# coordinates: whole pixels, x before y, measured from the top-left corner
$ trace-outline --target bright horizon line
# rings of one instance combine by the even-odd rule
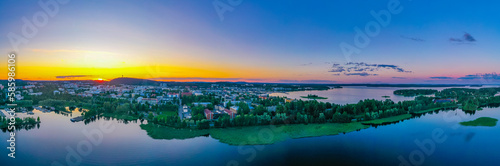
[[[169,80],[153,79],[149,79],[129,77],[118,77],[111,79],[102,79],[98,78],[88,79],[55,79],[51,80],[39,79],[41,80],[33,79],[19,79],[17,80],[30,81],[86,81],[103,81],[108,82],[111,80],[118,78],[124,78],[141,79],[154,81],[161,82],[169,82],[190,83],[194,82],[201,83],[214,83],[223,82],[236,83],[240,82],[251,83],[267,83],[290,84],[321,84],[325,85],[329,84],[334,85],[341,85],[339,84],[345,85],[368,84],[379,85],[383,84],[394,85],[413,85],[411,84],[418,85],[500,85],[500,83],[458,83],[460,82],[452,83],[392,83],[376,82],[354,83],[335,83],[335,81],[331,81],[330,83],[326,82],[320,83],[322,82],[301,82],[302,80],[297,80],[297,82],[269,81],[249,81],[244,79],[238,80],[210,80]],[[204,78],[207,79],[213,79],[211,78]],[[4,80],[6,79],[1,79]]]

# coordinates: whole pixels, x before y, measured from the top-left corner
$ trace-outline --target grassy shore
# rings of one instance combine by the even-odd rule
[[[243,127],[221,128],[215,128],[203,130],[178,129],[150,124],[145,125],[141,125],[141,128],[147,131],[148,135],[155,139],[186,139],[201,136],[209,135],[223,143],[231,145],[255,145],[272,144],[290,139],[331,135],[336,135],[342,133],[346,133],[363,129],[369,128],[370,126],[362,124],[358,122],[353,122],[351,123],[337,123],[315,124],[310,124],[306,125],[302,124],[271,126],[257,126]]]
[[[258,126],[237,128],[219,129],[215,129],[211,134],[212,137],[219,140],[220,142],[232,145],[253,145],[272,144],[290,139],[293,139],[309,137],[314,137],[332,135],[337,135],[341,133],[346,133],[363,129],[370,127],[357,122],[352,123],[337,123],[315,124],[310,124],[306,125],[302,124],[287,125],[275,126]]]
[[[483,126],[492,127],[496,126],[498,119],[487,117],[481,117],[477,119],[472,121],[460,122],[461,125],[466,126]]]
[[[179,140],[193,138],[201,136],[208,135],[210,131],[211,130],[205,130],[185,129],[178,129],[170,127],[157,125],[153,124],[142,124],[140,125],[141,129],[146,130],[147,134],[154,139],[165,139],[169,140],[176,139],[181,139]]]
[[[412,117],[412,115],[410,114],[402,114],[404,115],[400,115],[386,118],[378,119],[362,122],[362,124],[367,125],[380,125],[393,123],[408,119]]]
[[[434,108],[418,111],[411,113],[414,114],[423,114],[429,112],[433,112],[444,108],[442,107],[436,107],[438,108]]]

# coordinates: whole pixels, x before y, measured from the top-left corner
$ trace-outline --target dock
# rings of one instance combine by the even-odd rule
[[[84,120],[83,116],[79,116],[77,117],[69,119],[72,121],[70,122],[78,122]]]

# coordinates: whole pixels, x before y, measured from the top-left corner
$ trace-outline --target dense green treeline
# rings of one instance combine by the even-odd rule
[[[395,95],[412,96],[425,95],[430,95],[435,93],[439,91],[432,89],[400,89],[400,90],[393,91]]]
[[[341,105],[329,103],[319,102],[314,100],[308,101],[299,100],[295,102],[286,103],[282,105],[278,105],[275,112],[264,111],[261,115],[258,110],[259,106],[253,111],[246,114],[242,112],[233,119],[230,119],[228,115],[223,115],[214,121],[214,127],[226,127],[247,126],[266,125],[273,124],[277,125],[282,124],[297,124],[320,123],[349,123],[354,119],[358,121],[369,120],[395,116],[408,113],[407,108],[417,104],[415,103],[427,103],[424,101],[408,101],[395,103],[391,100],[381,101],[370,99],[366,99],[354,104]],[[204,119],[193,119],[195,125],[187,125],[194,123],[192,122],[177,120],[178,119],[177,115],[160,118],[153,117],[152,123],[163,124],[174,127],[186,127],[195,126],[200,129],[208,128],[209,122]],[[193,108],[193,111],[201,110],[203,107],[199,106]]]
[[[451,88],[449,89],[445,89],[441,91],[436,93],[436,97],[443,98],[448,98],[457,99],[463,110],[470,111],[478,110],[482,107],[490,105],[496,105],[500,104],[500,96],[494,96],[500,92],[500,88],[482,88],[478,89],[456,88]]]
[[[31,117],[27,117],[23,118],[15,117],[15,122],[14,126],[16,127],[9,127],[10,119],[6,117],[0,117],[0,129],[4,130],[5,131],[6,129],[11,130],[19,130],[24,128],[29,129],[27,128],[31,128],[40,123],[41,123],[40,119],[38,116],[36,119]]]
[[[178,108],[178,105],[169,102],[161,104],[154,105],[146,103],[137,103],[135,100],[131,103],[126,100],[115,99],[111,98],[103,98],[97,97],[94,103],[95,107],[84,113],[84,118],[90,118],[102,113],[103,116],[108,117],[113,117],[119,119],[129,120],[142,119],[146,118],[147,113],[153,112],[156,114],[161,114],[165,112],[177,112]]]

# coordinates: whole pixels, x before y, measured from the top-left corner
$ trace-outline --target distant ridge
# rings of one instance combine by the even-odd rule
[[[17,79],[15,79],[15,82],[16,86],[22,86],[27,84],[25,80]],[[8,80],[0,80],[0,84],[7,86],[9,82]]]
[[[117,85],[117,84],[134,85],[159,85],[159,83],[155,81],[146,79],[131,78],[125,77],[119,77],[121,78],[116,78],[110,81],[109,80],[109,84],[113,84]]]

